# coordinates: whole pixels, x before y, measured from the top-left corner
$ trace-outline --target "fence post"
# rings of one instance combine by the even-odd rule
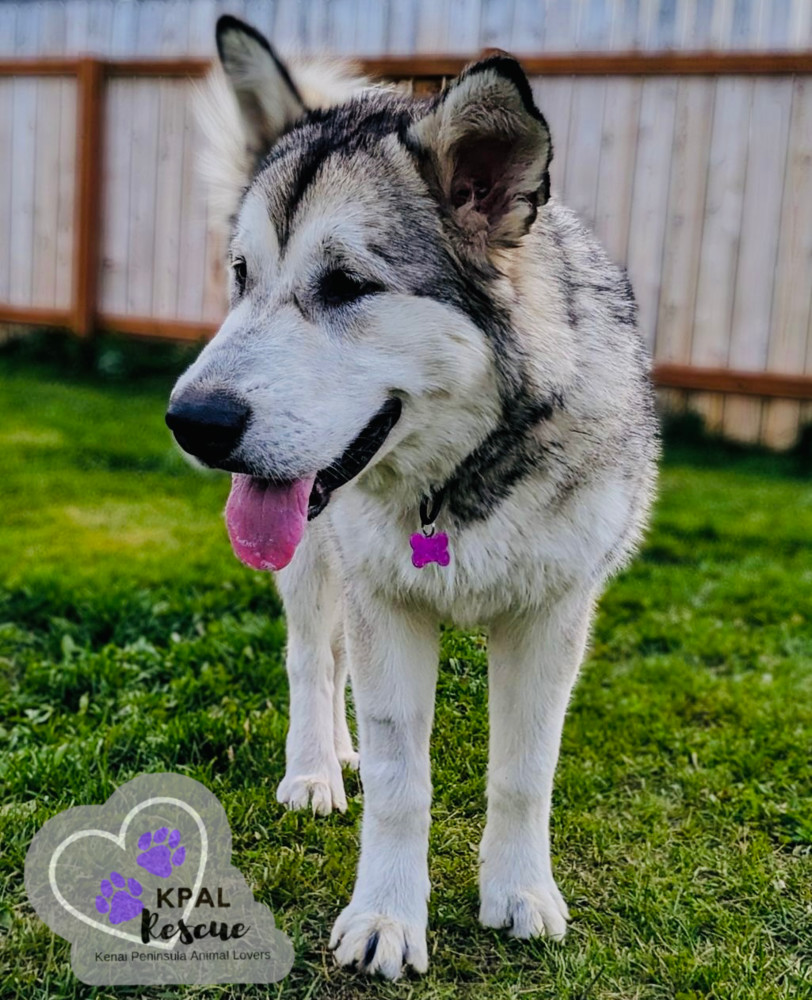
[[[79,64],[77,79],[76,207],[74,224],[73,329],[80,337],[88,337],[93,333],[96,317],[99,261],[98,254],[101,218],[102,180],[102,130],[104,67],[100,59],[82,58]]]

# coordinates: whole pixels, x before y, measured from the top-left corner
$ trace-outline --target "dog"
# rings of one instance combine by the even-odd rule
[[[330,942],[338,964],[397,979],[406,967],[426,971],[430,781],[429,751],[441,621],[488,628],[490,737],[486,824],[480,850],[481,923],[521,937],[563,937],[569,913],[551,871],[549,823],[553,779],[567,704],[586,648],[595,602],[606,580],[629,560],[645,529],[655,485],[658,444],[649,361],[637,329],[634,297],[626,275],[550,190],[551,136],[518,61],[498,52],[472,64],[439,95],[424,98],[343,75],[335,67],[285,66],[262,35],[231,16],[216,25],[221,72],[206,126],[214,145],[214,169],[230,210],[230,311],[219,331],[173,388],[166,419],[180,446],[205,465],[233,473],[225,520],[235,553],[249,566],[275,572],[287,615],[290,724],[280,802],[324,814],[346,808],[341,765],[358,766],[346,720],[344,694],[349,669],[357,719],[364,807],[357,878],[351,900],[336,921]]]

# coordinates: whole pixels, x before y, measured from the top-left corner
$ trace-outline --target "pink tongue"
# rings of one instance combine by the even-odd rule
[[[240,560],[250,567],[261,570],[280,570],[289,563],[303,535],[307,519],[308,501],[316,475],[282,486],[271,485],[247,475],[234,474],[225,513],[228,532],[234,552]]]

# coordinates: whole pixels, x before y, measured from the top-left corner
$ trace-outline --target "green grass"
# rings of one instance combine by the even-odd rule
[[[231,555],[221,520],[227,481],[191,471],[175,454],[161,419],[169,381],[161,376],[118,382],[0,358],[0,473],[3,499],[0,539],[0,772],[4,787],[0,815],[0,964],[0,997],[38,998],[137,996],[332,998],[759,998],[812,996],[812,486],[787,459],[682,449],[667,455],[655,523],[641,558],[606,592],[566,726],[553,810],[555,870],[574,917],[566,943],[515,942],[477,925],[476,847],[483,826],[487,723],[485,638],[446,630],[433,750],[434,807],[431,844],[430,973],[394,984],[363,981],[333,967],[326,945],[331,924],[351,892],[363,798],[356,776],[348,777],[349,811],[323,820],[283,811],[274,798],[282,774],[287,695],[283,664],[284,627],[270,578],[242,568]],[[74,980],[67,946],[35,916],[24,895],[22,876],[27,845],[44,820],[72,804],[102,803],[117,785],[144,771],[179,770],[207,784],[222,800],[234,833],[235,862],[296,944],[296,965],[279,987],[93,989]]]

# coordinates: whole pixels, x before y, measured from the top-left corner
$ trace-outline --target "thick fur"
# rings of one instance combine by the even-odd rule
[[[246,122],[210,128],[224,136],[223,160],[242,180],[230,186],[235,209],[230,259],[245,262],[245,288],[232,282],[232,308],[220,331],[177,385],[172,398],[224,391],[250,402],[252,418],[229,466],[266,478],[299,478],[330,466],[389,397],[402,400],[402,415],[367,469],[333,494],[325,512],[311,522],[291,564],[276,575],[288,617],[291,720],[280,802],[322,813],[346,807],[340,765],[356,763],[343,713],[347,661],[356,705],[365,806],[357,880],[352,898],[336,922],[331,941],[338,962],[397,979],[405,965],[425,971],[430,800],[429,747],[441,621],[488,626],[490,666],[490,755],[487,822],[481,848],[481,921],[520,937],[564,935],[568,915],[550,864],[549,822],[551,791],[566,706],[585,650],[594,605],[603,583],[632,555],[644,528],[653,490],[657,446],[648,361],[636,328],[634,300],[627,278],[549,189],[550,136],[517,63],[499,56],[472,67],[441,98],[422,100],[367,87],[277,126],[260,161],[232,140]],[[446,496],[436,526],[450,535],[451,564],[415,569],[410,562],[409,535],[420,528],[420,497],[442,488]],[[320,292],[322,275],[334,267],[349,269],[377,290],[347,305],[329,305]],[[256,43],[250,74],[264,95],[257,106],[272,107],[286,81]]]
[[[252,153],[247,134],[247,128],[241,117],[237,99],[225,73],[220,67],[215,67],[195,92],[195,116],[207,142],[198,168],[208,187],[210,205],[214,211],[216,224],[227,234],[241,195],[256,166],[256,155]],[[371,86],[351,63],[329,58],[318,59],[301,57],[289,60],[288,69],[305,106],[310,109],[324,109],[340,104]]]

